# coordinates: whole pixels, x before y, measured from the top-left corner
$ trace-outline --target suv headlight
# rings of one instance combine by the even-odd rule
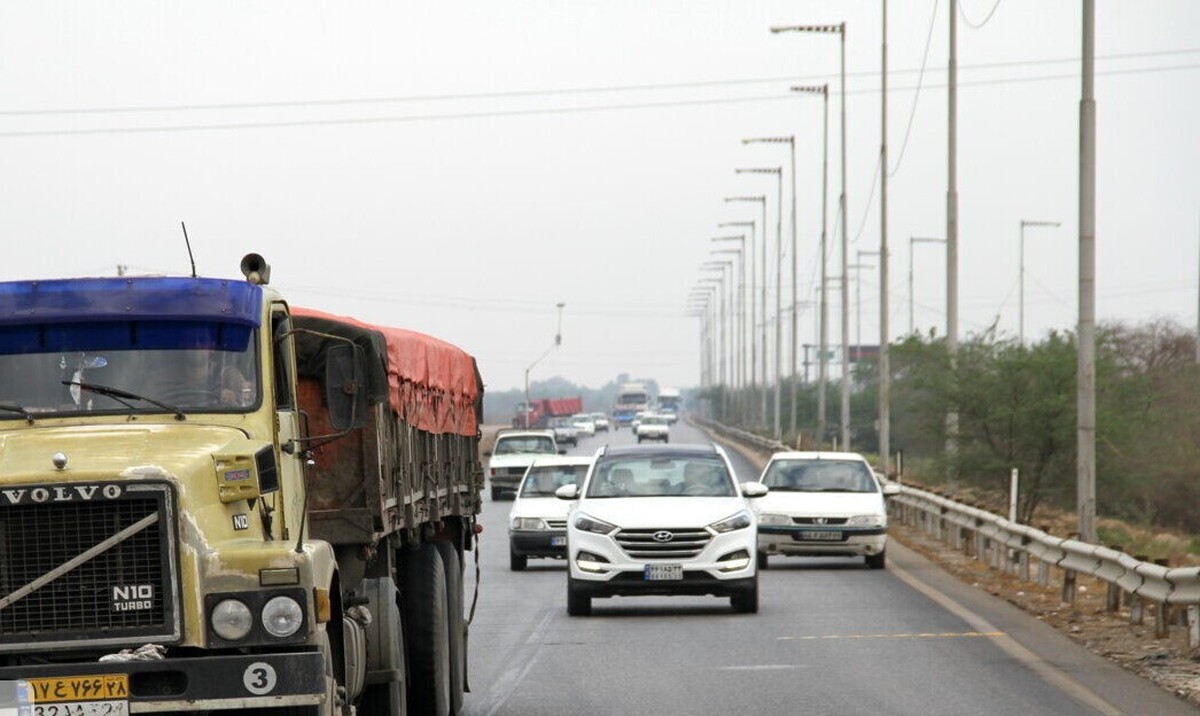
[[[264,607],[261,616],[262,623],[267,632],[273,636],[280,638],[286,638],[296,633],[303,624],[303,611],[298,602],[290,597],[286,596],[277,596],[268,601]]]
[[[788,515],[773,513],[764,513],[759,515],[758,521],[760,525],[767,526],[785,526],[791,524],[791,519]]]
[[[512,529],[517,530],[544,530],[548,529],[546,523],[541,518],[527,518],[517,517],[512,519]]]
[[[575,520],[574,525],[577,529],[588,532],[607,535],[618,528],[615,525],[583,515],[578,515]]]
[[[847,526],[874,527],[879,527],[886,526],[886,516],[877,514],[871,514],[867,515],[858,515],[850,517],[847,521]]]
[[[709,525],[710,528],[719,533],[725,533],[750,527],[753,521],[749,511],[743,510],[727,518]]]
[[[221,638],[227,641],[238,641],[246,637],[251,630],[253,619],[250,609],[242,602],[236,599],[225,599],[218,603],[213,609],[210,615],[210,621],[213,631]]]

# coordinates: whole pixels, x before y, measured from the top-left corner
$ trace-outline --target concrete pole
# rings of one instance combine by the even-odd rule
[[[848,277],[849,253],[846,160],[847,143],[846,130],[845,52],[847,28],[843,21],[840,25],[840,61],[841,127],[841,195],[840,202],[842,237],[842,279],[841,288],[842,310],[842,353],[841,360],[842,374],[841,397],[841,451],[851,451],[850,431],[850,417],[849,344],[849,297]]]
[[[889,309],[889,258],[887,225],[888,217],[888,201],[887,182],[889,170],[887,143],[887,81],[888,77],[887,26],[887,0],[882,0],[882,54],[881,99],[882,114],[881,125],[881,167],[880,172],[881,194],[880,281],[880,340],[878,365],[879,375],[879,458],[882,471],[886,476],[890,473],[890,410]]]
[[[776,276],[775,355],[775,376],[774,397],[773,436],[777,441],[781,439],[781,394],[782,372],[782,257],[782,224],[783,206],[782,201],[783,173],[781,169],[777,175],[777,231]]]
[[[1079,308],[1077,385],[1077,478],[1078,529],[1082,541],[1096,543],[1095,400],[1095,286],[1096,104],[1094,97],[1094,45],[1095,15],[1094,0],[1083,0],[1082,41],[1082,94],[1080,102],[1079,215]]]
[[[957,39],[956,35],[957,15],[957,0],[950,0],[949,5],[948,116],[948,181],[946,218],[947,268],[947,336],[946,341],[951,370],[955,368],[958,343],[958,223],[957,164]],[[948,414],[946,422],[947,436],[947,451],[951,454],[957,453],[958,412],[952,408]]]
[[[792,256],[791,269],[792,273],[791,286],[792,319],[791,324],[791,366],[790,375],[791,383],[790,400],[791,406],[788,430],[789,435],[795,435],[797,430],[798,364],[798,264],[797,215],[796,206],[797,202],[796,181],[796,137],[792,135],[790,144],[791,162],[791,225],[792,231],[791,244]]]
[[[761,356],[761,370],[763,378],[761,394],[759,421],[758,425],[766,427],[768,410],[767,402],[768,368],[768,359],[767,355],[769,344],[767,325],[766,301],[767,289],[767,252],[768,244],[766,226],[767,228],[767,203],[764,196],[762,203],[762,257],[761,264],[760,287],[761,343],[762,347]]]
[[[822,224],[820,240],[820,268],[821,272],[820,301],[818,372],[818,447],[823,443],[826,435],[828,367],[827,358],[829,343],[827,223],[829,165],[828,158],[828,83],[822,86],[823,108],[823,161],[822,184]],[[1198,333],[1198,344],[1200,344],[1200,333]]]

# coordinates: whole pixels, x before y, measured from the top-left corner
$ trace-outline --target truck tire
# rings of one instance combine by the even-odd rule
[[[865,563],[868,569],[886,569],[886,550],[874,555],[865,555]]]
[[[403,551],[402,614],[406,628],[407,663],[409,670],[408,709],[410,713],[434,716],[450,716],[451,680],[448,605],[446,569],[437,547],[431,543],[423,543],[416,549]]]
[[[441,556],[445,570],[447,588],[450,665],[450,714],[458,714],[462,711],[466,667],[465,646],[463,576],[462,561],[455,546],[449,542],[440,540],[434,542]]]

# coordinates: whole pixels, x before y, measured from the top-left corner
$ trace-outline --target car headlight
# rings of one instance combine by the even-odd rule
[[[710,528],[719,533],[725,533],[750,527],[753,521],[749,511],[743,510],[727,518],[709,525]]]
[[[575,520],[574,525],[577,529],[588,532],[599,534],[608,534],[618,528],[615,525],[583,515],[578,515]]]
[[[878,527],[886,526],[886,516],[877,514],[870,514],[868,515],[858,515],[850,517],[847,521],[847,526]]]
[[[517,517],[512,519],[512,530],[544,530],[549,529],[545,521],[539,518],[527,518]]]
[[[788,515],[773,513],[764,513],[759,515],[758,521],[760,525],[767,526],[785,526],[791,524],[791,519]]]
[[[303,624],[303,612],[298,602],[290,597],[286,596],[277,596],[268,601],[263,609],[261,618],[263,626],[270,635],[280,638],[286,638],[296,633]]]
[[[241,601],[234,599],[225,599],[218,603],[213,609],[210,616],[210,621],[213,631],[221,638],[227,641],[237,641],[243,639],[251,630],[253,619],[250,609]]]

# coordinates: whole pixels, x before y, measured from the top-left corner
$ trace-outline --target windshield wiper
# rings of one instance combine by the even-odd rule
[[[34,422],[34,417],[27,409],[21,406],[13,404],[0,404],[0,410],[11,412],[19,413],[26,419],[28,423],[33,424]]]
[[[81,389],[118,400],[128,407],[133,408],[129,403],[124,403],[124,399],[143,401],[173,413],[176,419],[181,421],[186,419],[185,414],[177,407],[137,394],[112,387],[78,381],[61,381],[62,385],[76,386]]]

